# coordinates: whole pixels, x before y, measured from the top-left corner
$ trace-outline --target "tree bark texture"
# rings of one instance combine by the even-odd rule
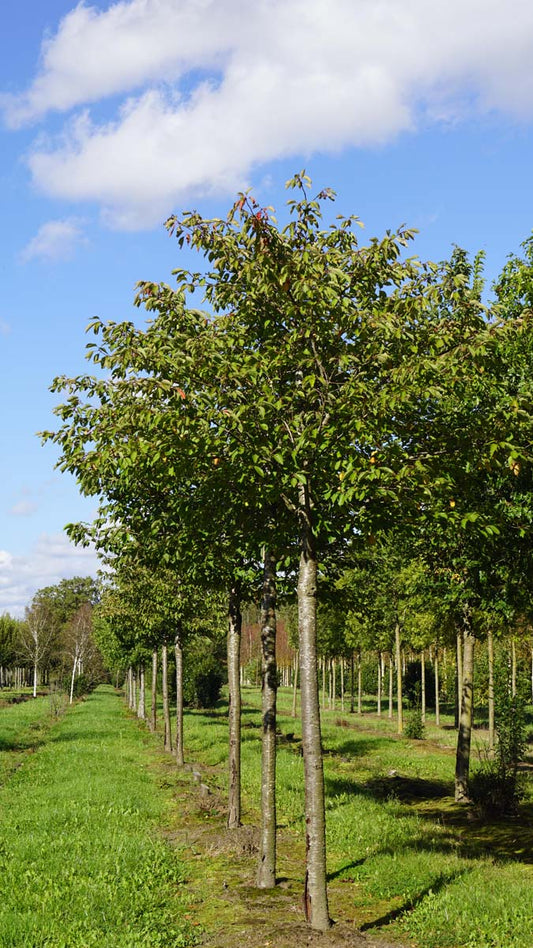
[[[488,714],[489,736],[489,750],[492,756],[494,752],[495,742],[495,712],[494,679],[494,644],[492,631],[489,631],[487,635],[488,667]]]
[[[297,651],[295,656],[294,665],[293,693],[292,706],[292,717],[296,717],[297,713],[297,697],[298,689],[299,667],[299,652]]]
[[[228,816],[227,824],[229,829],[235,829],[241,825],[241,717],[240,658],[242,621],[240,595],[237,583],[230,589],[228,615],[229,621],[227,647],[228,682],[229,702],[229,762]]]
[[[276,709],[277,687],[276,644],[276,582],[275,559],[272,553],[267,550],[264,555],[264,564],[261,621],[261,670],[262,692],[262,759],[261,782],[261,829],[258,860],[257,883],[260,888],[273,888],[276,883]]]
[[[400,628],[400,623],[396,621],[395,630],[396,667],[397,675],[397,730],[400,735],[403,733],[403,700],[402,677],[402,660],[401,651]]]
[[[152,732],[156,732],[157,720],[157,686],[158,664],[158,652],[155,648],[152,653],[152,670],[151,693],[151,707],[150,728]]]
[[[473,719],[473,684],[474,662],[474,649],[475,641],[470,624],[469,618],[465,621],[464,638],[461,710],[460,714],[456,758],[455,781],[455,802],[463,802],[468,800],[468,784],[471,738]]]
[[[138,718],[142,720],[146,720],[146,705],[145,682],[145,668],[143,662],[139,667],[139,698],[137,712]]]
[[[435,651],[434,664],[435,694],[435,720],[436,726],[440,726],[440,695],[439,672],[439,660],[438,647]]]
[[[324,782],[317,666],[317,562],[311,518],[311,505],[307,489],[302,487],[300,491],[300,512],[301,550],[298,584],[298,611],[301,689],[302,743],[304,763],[306,843],[306,870],[304,896],[305,915],[312,928],[325,932],[331,925],[327,899]]]
[[[181,628],[178,628],[174,643],[175,653],[176,679],[176,721],[175,752],[176,762],[178,766],[182,767],[184,763],[183,730],[183,659],[182,636]]]
[[[422,650],[420,659],[421,663],[421,719],[424,724],[426,720],[426,685],[425,662],[425,654],[424,650]]]
[[[459,631],[456,638],[456,706],[455,717],[456,715],[455,725],[458,729],[459,725],[460,715],[463,686],[462,680],[463,670],[462,637]]]
[[[168,683],[168,646],[166,642],[162,645],[162,690],[163,706],[164,728],[164,749],[170,753],[172,750],[171,725],[169,704]]]

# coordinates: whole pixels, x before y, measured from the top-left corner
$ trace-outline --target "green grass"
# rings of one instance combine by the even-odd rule
[[[185,919],[186,901],[184,867],[174,851],[161,838],[156,829],[167,822],[171,797],[158,786],[149,765],[154,756],[147,745],[150,741],[125,714],[121,702],[110,687],[103,687],[68,712],[49,732],[44,744],[16,770],[0,791],[0,941],[2,948],[85,948],[95,945],[111,948],[176,948],[195,944],[195,933]],[[0,729],[3,734],[3,716],[6,709],[0,710]],[[26,711],[27,706],[16,706],[16,711]]]
[[[453,802],[454,747],[456,736],[452,729],[438,729],[429,720],[426,741],[409,741],[395,735],[395,722],[375,715],[354,715],[326,711],[323,715],[328,851],[331,909],[334,917],[352,920],[355,926],[422,948],[530,948],[533,944],[533,837],[531,804],[525,805],[522,820],[490,824],[469,820],[466,810]],[[297,840],[303,840],[303,766],[299,750],[300,724],[289,715],[291,695],[282,689],[279,696],[278,819],[290,841],[280,846],[280,863],[286,868]],[[189,757],[216,769],[216,784],[225,790],[226,730],[223,704],[214,714],[187,713],[185,741]],[[260,763],[259,693],[252,689],[244,689],[242,764],[244,816],[246,822],[259,822]],[[483,746],[485,734],[476,731],[474,745]]]

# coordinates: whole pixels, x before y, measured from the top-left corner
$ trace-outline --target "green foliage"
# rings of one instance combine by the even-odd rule
[[[423,740],[425,737],[425,726],[422,717],[422,713],[420,707],[415,707],[410,710],[406,716],[403,733],[406,738],[412,740]]]
[[[518,806],[524,795],[524,785],[518,770],[527,749],[526,734],[525,697],[519,693],[512,695],[508,669],[499,665],[495,678],[495,714],[497,737],[494,759],[486,758],[470,778],[468,784],[469,795],[473,804],[487,817],[503,817],[516,814]]]
[[[197,708],[211,708],[215,706],[220,697],[222,686],[226,679],[225,670],[223,662],[223,642],[216,643],[202,636],[195,636],[186,646],[184,654],[184,672],[183,676],[184,702],[188,707]]]

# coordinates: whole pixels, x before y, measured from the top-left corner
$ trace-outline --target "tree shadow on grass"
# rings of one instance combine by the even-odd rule
[[[385,926],[395,921],[407,912],[411,911],[424,901],[429,894],[435,895],[445,887],[467,873],[471,871],[470,868],[464,868],[451,873],[446,873],[441,875],[417,895],[406,900],[404,904],[382,916],[367,922],[361,926],[360,931],[364,932],[373,928]]]

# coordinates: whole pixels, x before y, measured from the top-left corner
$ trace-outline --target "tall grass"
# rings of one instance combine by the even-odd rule
[[[155,826],[164,823],[171,800],[158,786],[149,768],[150,754],[135,723],[124,716],[121,703],[110,687],[103,687],[70,711],[50,733],[49,740],[14,773],[0,791],[0,945],[4,948],[84,948],[98,945],[107,948],[173,948],[195,944],[195,933],[183,916],[185,908],[184,869],[176,854],[159,837]]]

